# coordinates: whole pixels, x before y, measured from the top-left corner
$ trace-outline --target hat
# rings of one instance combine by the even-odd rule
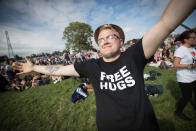
[[[97,44],[98,40],[98,36],[100,32],[104,29],[113,29],[119,33],[120,37],[121,40],[122,38],[124,44],[125,37],[124,33],[121,27],[118,26],[114,24],[105,24],[100,26],[95,30],[94,37],[94,38]]]

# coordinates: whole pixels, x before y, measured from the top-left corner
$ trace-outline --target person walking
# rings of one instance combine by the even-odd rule
[[[177,117],[186,121],[191,121],[191,118],[187,117],[183,112],[184,109],[188,102],[192,97],[192,92],[194,92],[194,99],[196,103],[196,49],[193,47],[192,46],[196,45],[196,32],[191,30],[188,31],[185,31],[180,35],[178,39],[180,39],[183,43],[183,45],[176,50],[174,54],[175,57],[174,62],[174,67],[177,68],[176,74],[179,85],[181,90],[182,96],[180,100],[178,102],[176,110],[174,113]],[[195,107],[196,110],[196,105],[194,105]]]
[[[125,52],[121,52],[120,49],[125,40],[125,36],[123,30],[118,26],[114,24],[106,24],[102,25],[95,30],[94,38],[99,47],[102,57],[98,59],[90,59],[90,60],[65,66],[42,66],[34,65],[26,58],[27,63],[17,63],[17,69],[22,71],[20,73],[25,73],[34,71],[50,75],[58,75],[83,77],[87,77],[91,82],[95,92],[96,100],[96,120],[98,131],[152,131],[159,130],[159,126],[156,119],[152,106],[146,94],[145,95],[143,74],[144,68],[150,58],[153,56],[157,49],[162,44],[164,40],[181,22],[185,20],[196,7],[196,0],[171,0],[164,12],[160,20],[144,34],[143,38],[139,42],[128,48]]]

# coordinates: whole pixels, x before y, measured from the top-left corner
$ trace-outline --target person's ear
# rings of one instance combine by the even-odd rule
[[[122,48],[123,42],[123,41],[124,40],[120,39],[120,44]]]

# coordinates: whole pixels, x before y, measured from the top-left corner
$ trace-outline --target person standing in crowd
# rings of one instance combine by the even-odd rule
[[[170,53],[169,50],[170,50],[168,45],[165,45],[163,49],[162,55],[164,56],[162,57],[169,58]]]
[[[192,46],[196,45],[196,32],[189,30],[190,31],[186,31],[181,34],[178,39],[180,39],[183,43],[183,45],[176,50],[174,54],[175,57],[174,62],[174,67],[177,68],[176,74],[177,76],[177,80],[181,89],[182,97],[178,102],[176,111],[174,112],[175,116],[179,117],[179,118],[187,121],[191,121],[191,118],[187,117],[183,112],[184,109],[188,102],[192,97],[192,92],[194,92],[194,99],[196,103],[196,49],[193,47]],[[195,107],[195,111],[196,109],[196,105],[194,105]]]
[[[90,59],[98,59],[99,57],[99,56],[96,50],[95,49],[91,49],[90,51],[89,49]]]
[[[8,60],[6,61],[5,62],[5,71],[9,81],[11,82],[15,77],[16,74],[13,70],[12,64],[11,64],[9,60]]]
[[[64,65],[70,64],[71,63],[69,55],[69,53],[65,51],[63,55],[63,61]]]
[[[123,30],[119,26],[112,24],[104,24],[97,28],[94,34],[94,38],[99,47],[102,57],[98,59],[90,59],[90,60],[65,66],[44,66],[34,65],[26,58],[27,63],[17,63],[17,69],[22,71],[20,73],[25,73],[34,71],[50,75],[58,75],[87,77],[89,79],[93,86],[96,98],[96,122],[99,131],[148,131],[157,131],[159,128],[152,106],[144,90],[144,81],[143,74],[144,68],[148,61],[154,54],[158,47],[162,44],[164,40],[181,22],[185,20],[196,7],[196,0],[171,0],[171,1],[162,15],[160,20],[147,32],[144,35],[137,43],[129,48],[125,52],[121,52],[120,49],[124,42],[125,38]]]
[[[83,59],[82,60],[82,56],[81,52],[78,52],[75,56],[77,60],[75,61],[82,61]]]
[[[1,69],[0,71],[0,92],[3,91],[7,90],[6,89],[7,84],[8,86],[8,81],[7,80],[3,75],[3,71]]]

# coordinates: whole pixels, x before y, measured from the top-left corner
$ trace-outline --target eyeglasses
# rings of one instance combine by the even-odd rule
[[[196,39],[196,36],[192,37],[187,37],[190,38]]]
[[[115,35],[117,34],[111,34],[113,35],[109,35],[105,37],[106,40],[110,42],[114,40],[115,39],[120,39],[119,36]],[[104,38],[100,38],[97,43],[99,44],[104,43]]]

